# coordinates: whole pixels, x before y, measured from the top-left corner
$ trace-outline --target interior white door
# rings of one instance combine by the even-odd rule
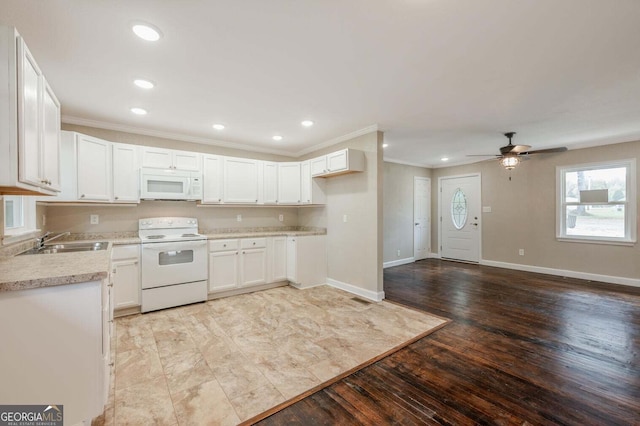
[[[481,228],[480,223],[481,201],[481,179],[479,174],[458,177],[440,178],[440,200],[439,204],[441,245],[440,252],[442,258],[474,262],[480,262]]]
[[[430,187],[430,179],[422,177],[414,177],[414,259],[417,260],[427,258],[430,251],[430,198],[431,194]]]

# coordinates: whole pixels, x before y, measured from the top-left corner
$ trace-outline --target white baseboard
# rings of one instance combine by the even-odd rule
[[[566,270],[519,264],[486,260],[480,260],[481,265],[538,273],[546,274],[565,277],[576,278],[585,280],[594,281],[631,286],[636,287],[640,287],[640,279],[636,279],[624,277],[612,276]]]
[[[430,252],[428,256],[428,258],[431,258],[440,259],[441,257],[440,253],[434,252]]]
[[[384,299],[384,291],[376,292],[360,288],[353,285],[329,278],[327,278],[327,284],[331,286],[348,292],[372,301],[379,302]]]
[[[398,266],[415,262],[415,258],[414,257],[410,257],[408,258],[400,259],[392,261],[384,262],[383,264],[383,268],[387,268],[391,267]]]

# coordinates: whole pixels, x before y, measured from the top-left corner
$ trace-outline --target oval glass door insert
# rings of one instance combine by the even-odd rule
[[[465,195],[461,188],[457,188],[453,195],[451,202],[451,215],[453,224],[457,230],[461,229],[465,226],[467,218],[467,200]]]

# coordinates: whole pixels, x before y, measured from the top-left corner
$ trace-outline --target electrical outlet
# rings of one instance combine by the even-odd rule
[[[284,221],[284,216],[283,214],[279,214],[279,221],[282,222]]]
[[[242,216],[243,215],[239,214],[236,216],[237,222],[241,222],[242,220]]]
[[[491,206],[483,206],[482,209],[483,213],[490,213],[492,211]]]
[[[343,221],[344,223],[348,222],[348,218],[346,214],[344,214],[343,217]]]
[[[91,214],[93,215],[90,215],[90,224],[95,225],[99,224],[99,215],[95,214]]]
[[[523,249],[519,249],[519,254],[520,256],[524,256],[525,254],[525,250]]]
[[[399,250],[397,250],[397,257],[400,257],[401,255],[401,251]]]

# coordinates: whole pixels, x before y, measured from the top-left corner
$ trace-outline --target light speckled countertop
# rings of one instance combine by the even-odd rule
[[[108,276],[111,249],[112,245],[139,244],[141,239],[128,233],[119,235],[89,234],[79,234],[63,240],[76,242],[101,240],[111,242],[107,250],[83,252],[29,255],[15,256],[0,260],[0,292],[10,291],[78,283],[103,279]],[[202,232],[209,240],[218,239],[253,238],[277,236],[297,236],[326,235],[326,229],[301,230],[268,230],[264,231],[239,229],[220,232],[216,230]]]
[[[107,277],[109,268],[111,245],[107,250],[65,253],[28,255],[16,256],[0,261],[0,292],[20,290],[78,283],[103,279]]]

